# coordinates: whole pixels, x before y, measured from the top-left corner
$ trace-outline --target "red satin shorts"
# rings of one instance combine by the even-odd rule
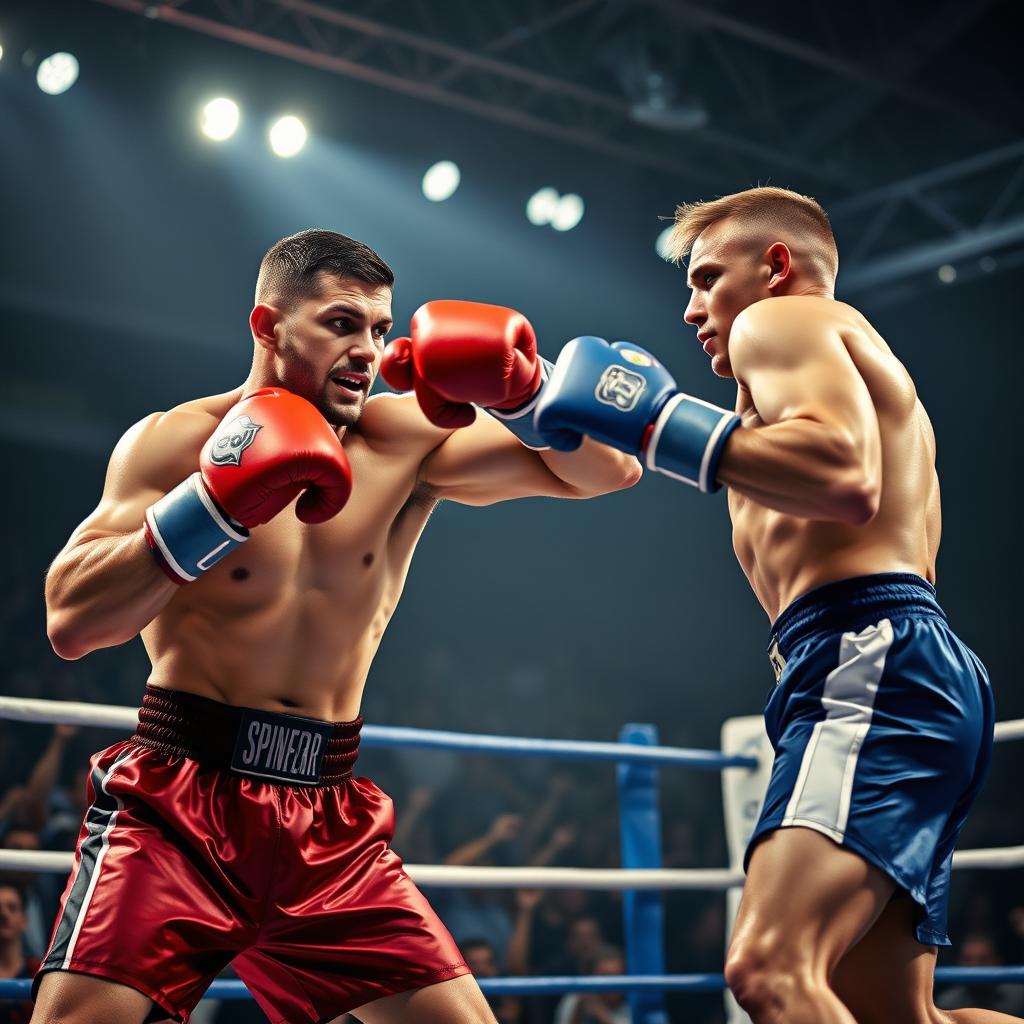
[[[131,986],[155,1001],[153,1020],[171,1015],[184,1022],[213,979],[230,963],[272,1022],[324,1022],[367,1002],[469,973],[458,948],[389,845],[394,829],[393,801],[368,779],[351,777],[360,721],[327,727],[318,783],[302,784],[235,773],[231,758],[257,750],[264,722],[301,723],[309,720],[263,713],[255,726],[239,729],[239,709],[175,691],[148,688],[137,734],[94,755],[89,782],[89,805],[49,949],[35,981],[50,970],[78,971]],[[287,728],[276,759],[277,768],[312,771],[311,744]]]

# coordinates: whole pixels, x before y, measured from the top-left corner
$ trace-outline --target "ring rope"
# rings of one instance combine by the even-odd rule
[[[530,888],[604,890],[678,890],[723,891],[744,885],[743,871],[730,869],[638,869],[551,867],[501,867],[407,864],[404,869],[419,886],[441,888],[486,888],[507,889]],[[0,870],[66,874],[74,866],[73,852],[0,850]],[[954,854],[953,869],[996,869],[1024,867],[1024,846],[1001,849],[959,851]]]
[[[698,974],[571,977],[567,976],[533,977],[477,978],[477,982],[485,995],[556,995],[570,993],[661,991],[712,992],[725,990],[724,976],[720,973]],[[1024,984],[1024,966],[1000,967],[937,967],[934,980],[939,984]],[[242,980],[220,979],[214,981],[206,991],[205,998],[224,1000],[238,1000],[252,998]],[[31,995],[32,979],[1,979],[0,984],[0,1001],[26,999]]]
[[[731,767],[757,768],[757,758],[711,751],[663,746],[642,746],[625,743],[557,740],[461,733],[449,731],[367,725],[361,729],[361,743],[366,747],[406,747],[483,752],[496,755],[543,756],[561,759],[598,760],[673,764],[708,770],[718,770]],[[19,721],[60,723],[134,730],[137,724],[138,709],[126,707],[3,696],[0,700],[0,717]]]
[[[994,742],[1001,742],[1011,740],[1024,739],[1024,719],[1002,721],[994,725]]]

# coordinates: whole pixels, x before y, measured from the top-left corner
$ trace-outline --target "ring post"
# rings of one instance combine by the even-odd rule
[[[662,867],[658,774],[654,764],[624,762],[618,766],[618,779],[622,867],[642,869]],[[660,891],[624,890],[623,895],[624,931],[627,972],[632,975],[656,975],[665,973],[663,897]],[[663,991],[635,991],[628,994],[634,1024],[668,1024]],[[657,745],[657,730],[652,724],[626,724],[619,733],[619,742],[643,745]]]

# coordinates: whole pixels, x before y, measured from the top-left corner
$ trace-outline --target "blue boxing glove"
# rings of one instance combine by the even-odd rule
[[[609,344],[603,339],[587,336],[574,339],[564,347],[539,400],[534,417],[535,429],[553,449],[575,451],[584,436],[645,459],[647,467],[708,492],[717,491],[716,471],[726,439],[741,421],[734,413],[680,392],[672,376],[646,351],[628,342]]]

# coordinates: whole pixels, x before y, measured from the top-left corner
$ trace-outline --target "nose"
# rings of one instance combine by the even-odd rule
[[[707,319],[707,315],[698,299],[697,294],[693,293],[684,313],[683,319],[685,323],[695,326],[699,328]]]
[[[372,330],[369,328],[360,333],[348,351],[348,355],[354,359],[360,359],[370,366],[378,361],[381,351],[381,346],[376,343],[373,337]]]

